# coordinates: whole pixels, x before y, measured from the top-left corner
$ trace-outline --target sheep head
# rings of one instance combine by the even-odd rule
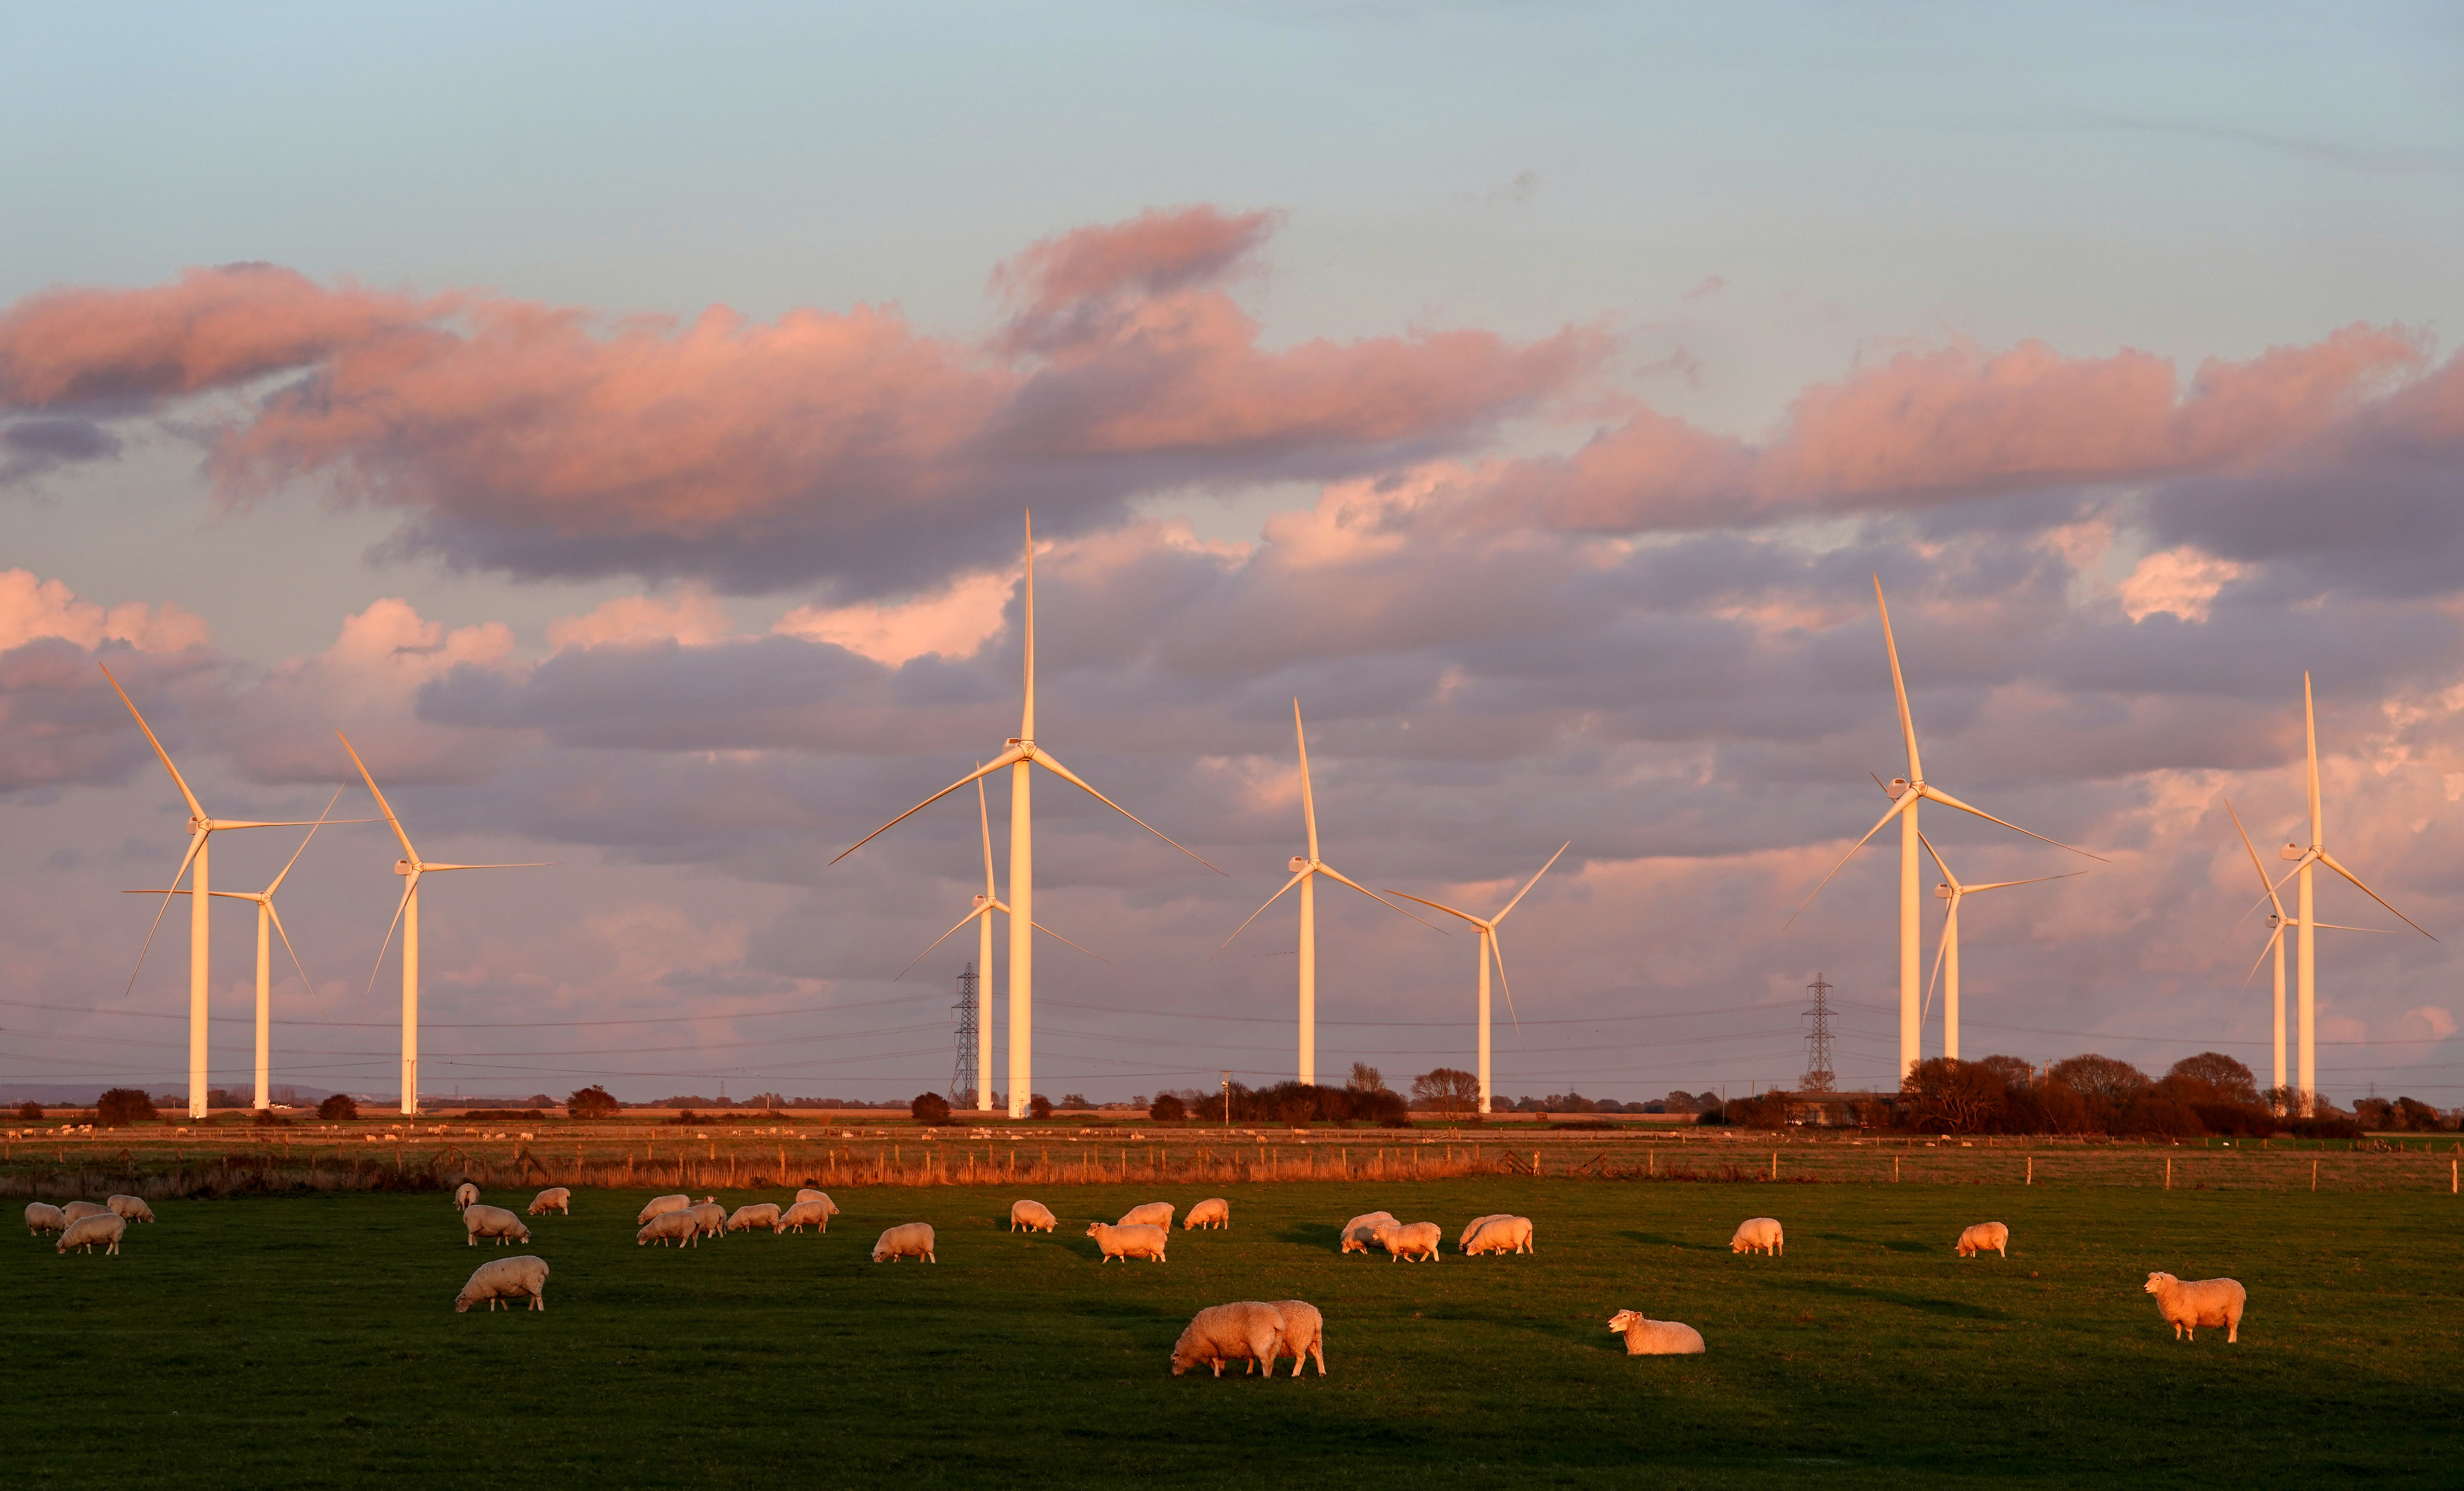
[[[2150,1274],[2144,1287],[2145,1292],[2153,1295],[2162,1293],[2167,1287],[2177,1284],[2179,1280],[2169,1273],[2159,1271]]]
[[[1607,1328],[1614,1333],[1623,1334],[1643,1319],[1630,1308],[1620,1311],[1609,1321]]]

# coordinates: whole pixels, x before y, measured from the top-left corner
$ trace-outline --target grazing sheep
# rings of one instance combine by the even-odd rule
[[[1741,1223],[1731,1240],[1731,1253],[1744,1253],[1760,1248],[1769,1257],[1783,1253],[1783,1229],[1776,1219],[1769,1217],[1754,1217]]]
[[[467,1180],[458,1184],[453,1192],[452,1200],[458,1210],[466,1209],[479,1202],[480,1193],[474,1183]]]
[[[1375,1240],[1375,1230],[1378,1224],[1397,1220],[1391,1214],[1381,1210],[1353,1217],[1342,1227],[1339,1252],[1348,1253],[1357,1251],[1365,1254]]]
[[[1695,1327],[1679,1322],[1653,1320],[1629,1309],[1621,1310],[1608,1322],[1608,1329],[1624,1335],[1628,1356],[1653,1354],[1700,1354],[1705,1351],[1705,1340]]]
[[[1192,1230],[1203,1227],[1229,1229],[1229,1213],[1228,1202],[1221,1198],[1210,1198],[1195,1204],[1185,1216],[1182,1224],[1184,1230]]]
[[[2006,1259],[2011,1229],[2002,1222],[1989,1222],[1969,1226],[1962,1233],[1955,1245],[1955,1251],[1959,1257],[1971,1257],[1985,1249],[1993,1249]]]
[[[1398,1261],[1408,1255],[1430,1261],[1439,1261],[1442,1233],[1436,1222],[1403,1224],[1390,1220],[1376,1225],[1373,1234],[1374,1239],[1390,1253],[1390,1261]]]
[[[1473,1218],[1465,1224],[1459,1238],[1458,1247],[1461,1252],[1486,1223],[1509,1217],[1513,1214],[1487,1214],[1481,1217]]]
[[[529,1242],[530,1230],[515,1213],[497,1207],[474,1204],[463,1210],[468,1246],[475,1246],[481,1238],[495,1239],[500,1247],[507,1241]]]
[[[1052,1232],[1057,1224],[1057,1219],[1052,1212],[1041,1202],[1028,1199],[1022,1199],[1014,1202],[1010,1212],[1010,1231],[1015,1232],[1023,1230]]]
[[[485,1301],[492,1312],[499,1308],[502,1300],[528,1300],[528,1309],[544,1311],[543,1288],[549,1274],[549,1265],[537,1256],[523,1255],[487,1261],[477,1268],[453,1301],[456,1312],[467,1312],[473,1304]]]
[[[1150,1225],[1168,1229],[1172,1224],[1176,1209],[1172,1203],[1155,1202],[1134,1207],[1121,1217],[1115,1225],[1124,1226]]]
[[[689,1214],[695,1217],[701,1237],[723,1237],[726,1230],[727,1214],[724,1208],[710,1200],[706,1200],[688,1209]]]
[[[2167,1272],[2151,1272],[2144,1287],[2146,1293],[2156,1296],[2162,1317],[2174,1327],[2177,1340],[2194,1340],[2196,1327],[2227,1327],[2229,1345],[2237,1342],[2237,1326],[2244,1313],[2247,1295],[2243,1284],[2230,1278],[2184,1282]]]
[[[1168,1235],[1164,1227],[1153,1224],[1129,1224],[1110,1225],[1095,1221],[1089,1226],[1086,1235],[1098,1240],[1102,1262],[1141,1257],[1159,1263],[1164,1262]]]
[[[637,1224],[646,1224],[654,1217],[669,1213],[686,1210],[693,1204],[690,1196],[681,1194],[657,1196],[646,1203],[637,1216]]]
[[[880,1235],[872,1251],[872,1259],[875,1262],[919,1257],[929,1262],[937,1262],[935,1253],[935,1231],[929,1223],[913,1222],[891,1226]]]
[[[74,1248],[90,1253],[96,1244],[106,1244],[106,1253],[117,1256],[127,1225],[124,1219],[106,1211],[71,1220],[55,1244],[55,1253],[63,1255]]]
[[[776,1203],[755,1203],[739,1207],[726,1220],[725,1227],[728,1232],[746,1230],[778,1230],[782,1211]]]
[[[664,1247],[672,1241],[676,1246],[697,1245],[700,1235],[699,1220],[691,1211],[680,1210],[658,1214],[637,1230],[637,1247],[656,1241]]]
[[[1529,1217],[1506,1215],[1491,1217],[1484,1221],[1468,1239],[1460,1244],[1460,1249],[1465,1256],[1492,1253],[1533,1253],[1533,1225]]]
[[[809,1203],[817,1205],[820,1210],[819,1229],[824,1232],[827,1232],[827,1217],[840,1214],[840,1210],[825,1193],[814,1189],[804,1188],[798,1191],[795,1203],[800,1206]]]
[[[58,1206],[37,1201],[27,1204],[24,1214],[30,1235],[62,1232],[68,1226],[68,1218]]]
[[[156,1219],[147,1202],[141,1197],[125,1195],[114,1195],[108,1198],[106,1204],[110,1211],[127,1220],[153,1223]]]
[[[1246,1361],[1254,1372],[1257,1363],[1265,1363],[1270,1376],[1281,1348],[1285,1328],[1283,1316],[1276,1306],[1259,1302],[1244,1302],[1205,1307],[1197,1313],[1177,1342],[1172,1358],[1173,1375],[1181,1375],[1198,1365],[1211,1365],[1220,1379],[1225,1361]]]
[[[1323,1348],[1324,1316],[1316,1307],[1301,1300],[1272,1302],[1285,1326],[1277,1355],[1289,1354],[1293,1360],[1292,1377],[1301,1376],[1305,1357],[1314,1359],[1321,1376],[1327,1375]],[[1269,1357],[1266,1366],[1267,1376],[1273,1376],[1275,1358]]]
[[[808,1225],[826,1231],[827,1215],[816,1201],[799,1201],[781,1211],[775,1230],[781,1234],[793,1232],[800,1233]]]
[[[526,1209],[529,1216],[539,1216],[552,1212],[562,1215],[569,1215],[570,1188],[556,1187],[541,1190]]]
[[[81,1199],[69,1202],[62,1209],[65,1218],[71,1223],[88,1217],[106,1214],[111,1211],[110,1207]]]

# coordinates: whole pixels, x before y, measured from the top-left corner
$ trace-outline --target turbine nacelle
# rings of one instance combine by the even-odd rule
[[[1897,801],[1910,790],[1911,783],[1907,778],[1893,778],[1884,790],[1891,800]]]
[[[394,865],[392,872],[400,876],[407,876],[412,874],[417,867],[410,860],[397,860]]]
[[[1952,887],[1947,883],[1938,883],[1934,889],[1934,894],[1937,899],[1947,901],[1952,897]]]
[[[2306,852],[2301,845],[2292,843],[2286,843],[2279,850],[2280,859],[2287,862],[2299,861]]]
[[[1287,869],[1294,873],[1299,873],[1310,867],[1310,861],[1305,856],[1291,856],[1287,863]]]

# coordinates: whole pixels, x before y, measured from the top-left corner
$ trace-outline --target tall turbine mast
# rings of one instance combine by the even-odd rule
[[[1491,1013],[1489,973],[1492,960],[1507,998],[1510,1019],[1514,1012],[1497,928],[1571,844],[1568,840],[1503,909],[1486,919],[1453,907],[1394,889],[1390,892],[1464,920],[1477,929],[1477,1043],[1480,1111],[1485,1114],[1491,1112]],[[1514,1020],[1519,1034],[1519,1018]]]

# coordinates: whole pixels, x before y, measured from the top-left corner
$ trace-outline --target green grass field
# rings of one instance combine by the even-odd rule
[[[2443,1193],[2330,1195],[1987,1187],[1468,1182],[1233,1186],[1234,1231],[1175,1235],[1170,1264],[1100,1265],[1080,1226],[1045,1238],[1005,1232],[1006,1190],[846,1190],[829,1236],[740,1236],[693,1251],[634,1248],[632,1216],[647,1193],[581,1192],[571,1218],[541,1218],[530,1248],[553,1265],[546,1314],[452,1313],[450,1300],[477,1261],[445,1196],[366,1194],[163,1203],[119,1257],[55,1257],[48,1239],[0,1243],[0,1318],[9,1324],[0,1414],[17,1460],[47,1482],[350,1485],[385,1480],[511,1486],[717,1484],[751,1474],[819,1485],[1325,1485],[1337,1476],[1437,1486],[2124,1484],[2456,1484],[2464,1476],[2464,1310],[2458,1202]],[[1294,1296],[1325,1310],[1330,1378],[1171,1377],[1168,1350],[1197,1306]],[[2241,1342],[2177,1345],[2140,1285],[2153,1269],[2243,1280],[2252,1298]],[[1334,1226],[1375,1206],[1445,1225],[1450,1252],[1434,1267],[1336,1255]],[[1620,1306],[1696,1324],[1710,1345],[1704,1357],[1629,1359],[1604,1323]],[[1494,1210],[1535,1218],[1537,1255],[1465,1261],[1450,1248],[1463,1218]],[[1134,1187],[1039,1188],[1062,1217],[1114,1216],[1136,1201],[1200,1197]],[[867,1254],[881,1225],[913,1218],[937,1226],[940,1262],[872,1265]],[[1788,1226],[1784,1258],[1734,1257],[1725,1244],[1737,1220],[1767,1212]],[[1955,1258],[1957,1229],[1989,1218],[2013,1226],[2011,1260]]]

